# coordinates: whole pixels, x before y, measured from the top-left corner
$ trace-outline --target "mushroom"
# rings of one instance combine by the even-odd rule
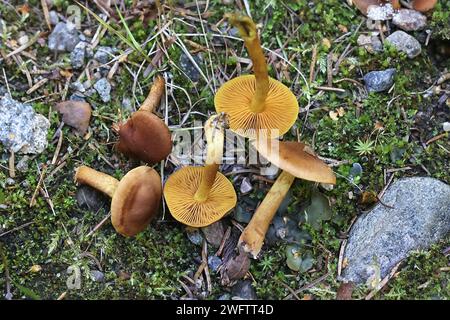
[[[153,85],[148,96],[140,108],[131,117],[125,124],[119,124],[117,129],[119,136],[119,140],[116,146],[117,150],[122,153],[131,158],[141,160],[149,164],[153,164],[162,160],[168,156],[172,149],[171,134],[166,124],[152,112],[155,107],[159,105],[165,85],[164,79],[158,75]]]
[[[75,176],[75,180],[79,183],[88,185],[104,193],[112,198],[111,207],[111,221],[116,231],[124,236],[129,237],[134,236],[145,229],[157,214],[162,193],[162,188],[159,174],[152,168],[145,166],[140,166],[131,170],[119,181],[113,177],[90,168],[86,166],[82,166],[77,169]]]
[[[256,258],[262,247],[267,231],[274,216],[296,177],[312,181],[330,184],[336,184],[336,177],[332,170],[316,156],[309,147],[300,142],[281,142],[277,140],[270,140],[263,143],[257,143],[253,140],[252,144],[258,151],[261,154],[275,165],[283,170],[255,212],[252,218],[240,236],[239,242],[243,247],[246,252],[250,252]]]
[[[218,172],[219,166],[222,160],[224,139],[224,120],[222,115],[214,115],[205,124],[205,134],[207,142],[207,153],[205,167],[199,167],[189,166],[182,168],[171,175],[166,182],[164,188],[164,196],[168,207],[173,217],[180,222],[189,226],[196,227],[203,227],[211,224],[219,220],[226,214],[236,205],[237,199],[236,193],[230,181],[222,174]]]
[[[426,12],[434,8],[437,3],[437,0],[413,0],[412,3],[412,5],[413,9],[414,9],[421,12]]]
[[[253,138],[260,136],[275,138],[287,132],[297,119],[299,108],[297,100],[289,88],[278,81],[269,77],[265,58],[261,46],[255,23],[247,16],[233,14],[227,16],[231,24],[239,29],[239,33],[243,39],[253,64],[254,75],[246,75],[237,77],[225,83],[218,91],[214,100],[216,111],[228,113],[230,129],[244,137]]]

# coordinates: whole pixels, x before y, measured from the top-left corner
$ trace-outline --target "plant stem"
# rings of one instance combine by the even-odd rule
[[[265,102],[269,89],[269,81],[267,65],[260,42],[255,24],[249,16],[240,16],[232,14],[228,16],[231,24],[237,28],[238,28],[240,34],[243,39],[253,64],[253,70],[255,77],[255,83],[256,89],[250,105],[250,110],[255,113],[260,113],[264,111],[265,107]]]
[[[153,112],[154,109],[160,104],[161,98],[164,92],[165,86],[165,82],[163,77],[161,76],[157,76],[153,84],[147,97],[139,109],[139,111],[144,111]]]
[[[198,189],[194,196],[194,199],[199,202],[203,202],[207,200],[209,192],[213,184],[223,156],[224,134],[224,127],[223,120],[221,115],[216,115],[209,118],[204,127],[207,144],[207,151],[206,164],[203,170],[201,181]]]
[[[265,236],[272,220],[282,202],[290,188],[295,178],[295,177],[286,171],[282,171],[282,172],[273,185],[257,209],[249,223],[242,233],[239,240],[239,244],[243,244],[243,247],[246,252],[249,252],[256,258],[262,247]]]
[[[75,176],[75,180],[79,183],[88,185],[106,194],[112,198],[117,187],[119,183],[119,181],[113,177],[90,168],[86,166],[82,166],[77,169]]]

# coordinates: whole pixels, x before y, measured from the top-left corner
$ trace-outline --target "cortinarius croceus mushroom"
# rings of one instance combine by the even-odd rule
[[[159,174],[152,168],[145,166],[141,166],[131,170],[119,181],[113,177],[90,168],[86,166],[82,166],[77,169],[75,176],[75,180],[79,183],[88,185],[106,194],[112,198],[111,207],[111,221],[116,231],[124,236],[129,237],[134,236],[138,233],[146,229],[153,218],[155,218],[158,212],[162,191],[161,180]]]
[[[239,240],[239,244],[242,244],[245,251],[250,253],[256,258],[262,247],[265,236],[272,220],[276,212],[291,186],[296,177],[307,180],[330,184],[336,184],[336,179],[335,174],[328,166],[315,156],[309,147],[300,142],[280,142],[276,140],[270,140],[262,143],[255,141],[251,143],[261,154],[275,165],[283,170],[254,214],[251,220],[242,233]]]
[[[248,16],[228,15],[229,20],[232,25],[238,28],[253,63],[254,75],[246,75],[237,77],[225,83],[218,91],[214,100],[216,111],[226,113],[229,118],[229,125],[231,130],[245,137],[254,138],[261,136],[271,138],[275,138],[284,134],[291,128],[298,116],[299,108],[297,100],[289,88],[280,82],[269,77],[265,58],[261,46],[255,23]]]
[[[207,153],[206,162],[204,167],[199,167],[189,166],[182,168],[171,175],[166,182],[164,189],[164,196],[168,207],[173,217],[177,220],[189,226],[196,227],[203,227],[211,224],[219,220],[235,206],[237,198],[234,188],[230,181],[222,174],[218,172],[219,166],[222,161],[224,137],[223,119],[217,115],[210,118],[206,123],[204,128],[207,141]]]
[[[171,134],[166,124],[158,117],[152,113],[155,107],[159,105],[165,85],[164,79],[160,76],[157,76],[148,96],[140,108],[131,117],[125,124],[118,125],[119,142],[116,145],[117,150],[129,157],[143,161],[149,164],[153,164],[162,160],[170,154],[172,147]]]

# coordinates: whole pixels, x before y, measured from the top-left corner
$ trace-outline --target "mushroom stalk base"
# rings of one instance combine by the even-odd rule
[[[229,18],[232,25],[239,29],[240,34],[243,39],[248,52],[253,64],[253,70],[255,77],[255,85],[256,87],[254,95],[250,105],[250,110],[255,113],[260,113],[264,111],[265,107],[265,103],[269,89],[269,79],[267,65],[258,35],[255,23],[249,17],[245,16],[230,15]]]
[[[113,177],[90,168],[86,166],[82,166],[77,169],[75,176],[75,180],[79,183],[88,185],[106,194],[111,198],[112,198],[118,186],[119,181]]]
[[[251,220],[240,236],[239,240],[239,244],[242,244],[245,251],[251,253],[254,258],[256,258],[261,249],[267,232],[271,222],[278,209],[290,188],[295,178],[294,176],[284,170],[277,179],[255,212]]]
[[[210,191],[214,183],[219,166],[218,164],[209,164],[204,167],[201,180],[200,185],[197,191],[194,196],[194,200],[198,201],[199,202],[203,202],[207,200]]]
[[[153,112],[154,109],[160,104],[161,98],[165,88],[165,82],[163,77],[159,76],[157,76],[153,84],[147,97],[139,109],[139,111],[144,111]]]

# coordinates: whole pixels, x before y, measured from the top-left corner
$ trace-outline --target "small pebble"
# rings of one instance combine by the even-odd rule
[[[251,183],[250,178],[246,177],[245,176],[242,180],[240,187],[240,191],[242,194],[246,194],[252,191],[253,189],[253,187]]]
[[[449,132],[450,130],[450,122],[444,122],[443,125],[443,129],[445,132]]]
[[[389,89],[393,85],[394,81],[394,77],[396,73],[395,69],[391,68],[386,70],[380,71],[373,71],[368,73],[364,76],[364,80],[366,87],[369,92],[381,92]]]
[[[83,41],[80,41],[75,47],[70,56],[71,64],[74,69],[79,69],[83,67],[84,65],[85,59],[85,55],[87,43]]]
[[[59,20],[59,18],[57,12],[52,10],[53,11],[49,11],[49,17],[50,23],[51,25],[55,25],[58,24]]]
[[[91,272],[91,276],[94,281],[97,282],[103,282],[105,278],[104,273],[100,271],[96,270],[92,270]]]
[[[214,255],[215,256],[209,256],[208,259],[208,265],[211,271],[216,272],[221,264],[222,264],[222,260],[218,257]]]
[[[417,56],[421,53],[421,46],[419,42],[415,38],[403,31],[396,31],[386,38],[385,42],[389,43],[395,47],[400,51],[405,52],[409,58],[413,58]]]
[[[393,15],[392,23],[398,27],[406,31],[413,31],[420,30],[426,27],[427,21],[426,16],[419,12],[414,10],[406,9],[401,9]]]
[[[100,97],[103,102],[109,102],[111,98],[110,94],[111,90],[111,86],[106,78],[102,78],[96,82],[94,86],[95,89],[98,93]]]

